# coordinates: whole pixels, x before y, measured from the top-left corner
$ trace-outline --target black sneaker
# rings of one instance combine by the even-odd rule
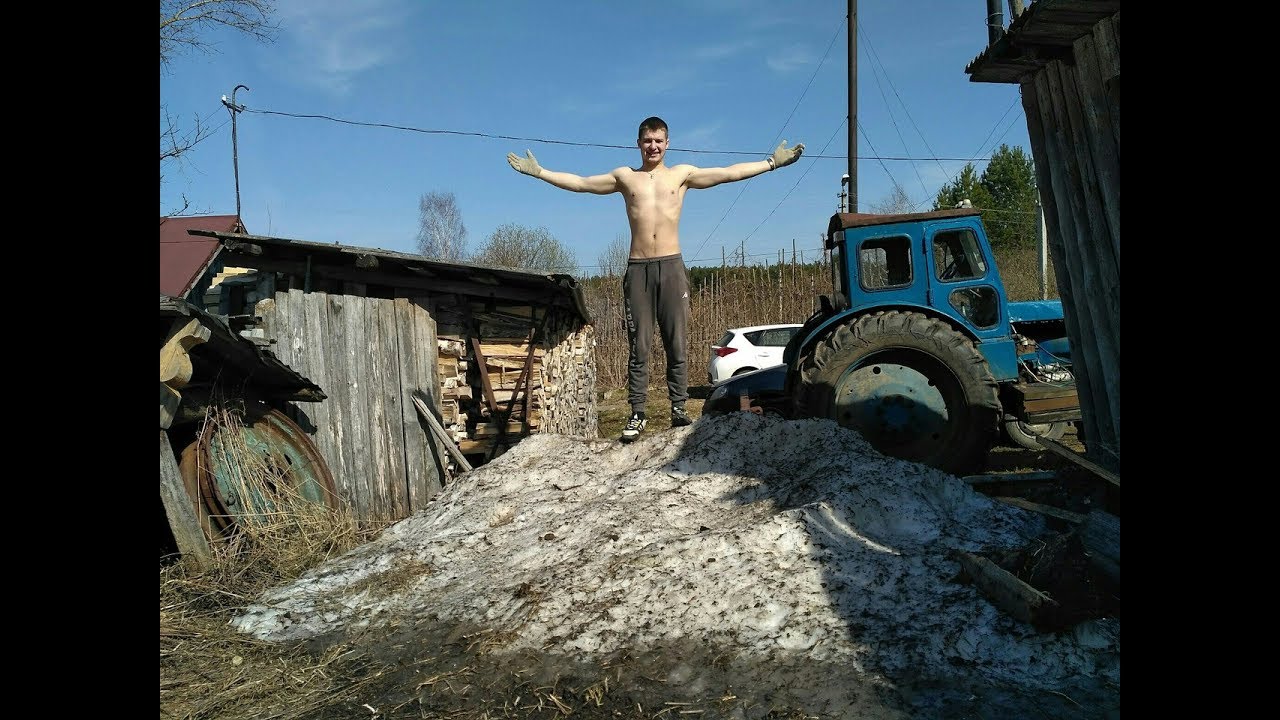
[[[671,412],[671,427],[681,427],[690,425],[692,422],[683,405],[673,405]]]
[[[640,412],[633,412],[622,432],[621,439],[624,442],[631,442],[638,438],[640,433],[647,425],[647,420],[644,413]]]

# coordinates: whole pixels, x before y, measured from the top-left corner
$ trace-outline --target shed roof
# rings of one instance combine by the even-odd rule
[[[160,217],[160,294],[175,297],[184,297],[214,261],[220,249],[220,245],[216,239],[189,235],[188,231],[193,229],[223,232],[243,232],[244,228],[235,215],[210,215],[202,216]]]
[[[213,238],[223,246],[222,252],[235,256],[237,265],[298,274],[313,273],[346,280],[438,293],[452,293],[547,305],[562,304],[573,310],[587,323],[591,322],[581,287],[571,275],[534,270],[507,268],[431,259],[424,256],[373,248],[226,232],[194,230],[194,234]]]
[[[1120,11],[1120,0],[1037,0],[1026,7],[1025,11],[1012,20],[1001,38],[990,45],[965,67],[965,71],[973,82],[1017,83],[1054,60],[1072,61],[1072,46],[1077,39],[1089,33],[1098,22]]]

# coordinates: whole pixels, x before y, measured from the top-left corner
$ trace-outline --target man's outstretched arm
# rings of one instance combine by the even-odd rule
[[[790,165],[800,158],[805,146],[801,142],[790,148],[785,148],[787,143],[784,139],[769,157],[761,161],[741,163],[719,168],[695,168],[686,181],[688,187],[696,189],[710,188],[719,184],[747,179],[771,170]]]
[[[513,153],[508,153],[507,158],[512,168],[522,173],[545,181],[557,187],[576,192],[587,192],[597,194],[608,194],[618,190],[617,180],[613,173],[586,177],[570,173],[551,171],[541,167],[530,150],[526,150],[527,157],[521,157]]]

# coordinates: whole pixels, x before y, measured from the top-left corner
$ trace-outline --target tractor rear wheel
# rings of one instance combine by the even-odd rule
[[[803,360],[795,393],[799,416],[827,417],[861,433],[872,445],[885,454],[927,464],[958,475],[980,468],[996,436],[1001,415],[996,382],[985,360],[969,339],[942,321],[915,312],[887,311],[863,316],[835,330]]]

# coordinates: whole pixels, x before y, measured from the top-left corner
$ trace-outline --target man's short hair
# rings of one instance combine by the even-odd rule
[[[642,136],[646,130],[652,131],[656,131],[660,130],[669,135],[669,130],[666,122],[655,115],[644,120],[640,125],[638,129],[638,139]]]

